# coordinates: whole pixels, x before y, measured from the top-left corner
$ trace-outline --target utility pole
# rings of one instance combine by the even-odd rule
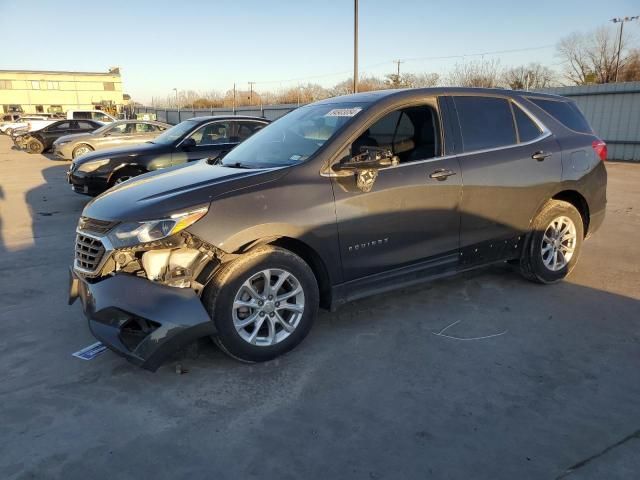
[[[397,75],[399,81],[400,75],[400,64],[405,62],[401,60],[394,60],[393,63],[395,63],[397,66]]]
[[[253,85],[257,82],[248,82],[250,89],[250,95],[249,99],[250,101],[250,105],[254,104],[253,103]]]
[[[233,86],[233,113],[235,116],[236,108],[236,83],[234,83]]]
[[[618,78],[620,62],[620,58],[622,45],[623,27],[625,22],[636,20],[640,18],[640,16],[629,16],[625,17],[617,17],[610,20],[614,23],[620,23],[618,44],[616,65],[614,82],[618,82]]]
[[[354,61],[353,84],[353,93],[358,93],[358,0],[354,0]]]

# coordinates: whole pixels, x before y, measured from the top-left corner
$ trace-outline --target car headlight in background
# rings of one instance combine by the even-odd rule
[[[131,247],[140,244],[160,240],[175,234],[183,230],[197,221],[207,213],[209,206],[204,206],[196,209],[178,213],[172,215],[168,218],[141,222],[128,222],[120,225],[113,230],[108,234],[108,238],[114,248],[122,248]]]
[[[105,165],[110,162],[110,159],[105,159],[101,160],[98,160],[90,162],[88,162],[80,164],[77,170],[83,172],[87,173],[92,172],[96,170],[102,166]]]

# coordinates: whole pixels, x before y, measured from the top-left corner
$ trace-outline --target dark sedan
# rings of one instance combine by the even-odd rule
[[[28,153],[38,154],[50,149],[55,141],[59,138],[66,135],[88,133],[104,126],[104,123],[92,120],[59,120],[39,130],[35,131],[29,132],[23,142]]]
[[[268,120],[256,117],[236,116],[208,116],[189,119],[167,130],[151,141],[137,146],[105,150],[87,154],[73,161],[68,172],[68,180],[75,192],[94,196],[117,184],[144,173],[205,158],[217,159],[221,158],[237,145],[268,124]]]

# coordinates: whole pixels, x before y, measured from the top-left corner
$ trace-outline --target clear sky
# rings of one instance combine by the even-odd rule
[[[229,90],[236,81],[239,88],[247,89],[247,81],[256,81],[256,90],[288,87],[311,81],[329,86],[349,77],[352,68],[353,0],[241,0],[184,0],[180,1],[114,0],[99,2],[68,0],[0,0],[0,30],[3,39],[0,51],[0,69],[26,69],[104,71],[110,66],[121,66],[125,91],[138,101],[147,102],[153,96],[167,97],[175,86],[180,90]],[[567,33],[592,29],[608,24],[611,17],[640,14],[640,0],[539,0],[535,1],[403,0],[384,1],[360,0],[360,71],[381,76],[394,70],[393,59],[405,59],[401,70],[409,72],[436,72],[443,74],[463,58],[410,60],[417,58],[462,55],[517,49],[544,47],[530,51],[486,55],[499,58],[502,67],[537,61],[552,66],[559,63],[553,45]],[[640,21],[625,27],[635,38],[640,38]]]

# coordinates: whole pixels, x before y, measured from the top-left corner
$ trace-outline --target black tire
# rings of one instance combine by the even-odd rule
[[[88,147],[90,152],[96,150],[88,144],[80,144],[76,146],[72,152],[72,159],[74,159],[78,156],[77,151],[82,147]]]
[[[43,143],[39,140],[35,138],[31,138],[26,144],[26,149],[28,153],[35,154],[39,154],[43,152],[44,151],[44,147]]]
[[[568,202],[557,200],[549,200],[536,217],[534,221],[520,260],[520,272],[527,279],[536,283],[549,284],[561,281],[571,273],[578,261],[584,237],[584,225],[582,216],[576,208]],[[564,216],[571,220],[575,228],[575,244],[572,256],[563,268],[554,271],[544,264],[542,249],[544,235],[553,220]]]
[[[205,289],[202,296],[202,301],[217,329],[217,333],[213,338],[214,342],[227,354],[233,358],[247,362],[259,362],[271,360],[293,349],[307,336],[317,316],[319,301],[319,291],[317,282],[312,270],[306,262],[290,251],[277,247],[268,245],[259,247],[244,254],[224,265]],[[253,345],[241,337],[233,323],[233,307],[236,294],[246,280],[266,269],[280,269],[285,270],[295,276],[304,292],[304,310],[298,324],[289,336],[274,345]]]
[[[112,175],[109,181],[109,189],[117,184],[144,173],[137,170],[126,169],[128,170],[123,170],[119,171]]]

